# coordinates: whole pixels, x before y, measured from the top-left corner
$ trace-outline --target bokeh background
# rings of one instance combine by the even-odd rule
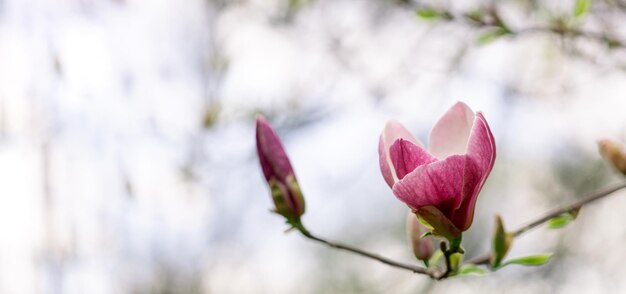
[[[378,171],[377,141],[386,119],[398,119],[425,142],[430,128],[447,108],[459,100],[484,113],[495,135],[498,155],[495,167],[478,201],[474,225],[463,237],[468,257],[487,252],[495,213],[503,214],[506,227],[515,228],[555,206],[572,202],[586,193],[621,180],[597,154],[596,140],[603,138],[626,139],[625,18],[626,5],[619,0],[560,1],[508,0],[504,1],[264,0],[1,0],[0,5],[0,293],[568,293],[626,293],[626,213],[626,193],[622,192],[584,208],[576,222],[560,230],[539,228],[515,241],[509,257],[555,251],[550,264],[536,268],[511,266],[484,277],[464,277],[437,282],[369,260],[320,246],[290,232],[279,216],[270,213],[271,201],[259,168],[254,147],[254,117],[258,112],[267,116],[282,136],[308,203],[304,222],[317,235],[355,245],[404,262],[414,262],[403,232],[407,208],[392,195]]]

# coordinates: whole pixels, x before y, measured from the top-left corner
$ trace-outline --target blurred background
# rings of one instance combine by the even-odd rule
[[[561,230],[539,228],[515,241],[509,257],[546,252],[556,252],[549,264],[538,268],[511,266],[484,277],[464,277],[438,282],[367,259],[323,247],[287,230],[282,218],[269,212],[272,204],[258,164],[254,146],[254,116],[260,112],[268,117],[283,139],[308,203],[304,223],[316,234],[366,249],[403,262],[415,263],[404,236],[405,206],[395,199],[379,173],[377,151],[378,137],[387,119],[397,119],[424,141],[437,118],[459,99],[484,113],[495,136],[498,155],[494,169],[478,201],[473,227],[463,236],[468,258],[487,252],[495,213],[502,213],[506,227],[515,228],[553,207],[575,201],[584,194],[621,180],[597,154],[596,141],[603,137],[626,140],[626,3],[619,0],[563,1],[508,0],[504,1],[298,0],[55,0],[0,0],[0,293],[428,293],[626,293],[626,225],[626,193],[622,192],[584,208],[576,221]]]

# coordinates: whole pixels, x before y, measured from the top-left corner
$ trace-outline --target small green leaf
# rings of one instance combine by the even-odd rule
[[[556,229],[564,227],[572,221],[576,219],[580,210],[580,208],[578,208],[561,214],[549,220],[548,220],[547,224],[548,228],[552,229]]]
[[[618,40],[613,39],[609,37],[605,37],[605,41],[606,45],[609,49],[613,49],[618,48],[624,45]]]
[[[466,18],[472,21],[480,24],[484,23],[483,18],[484,20],[484,13],[482,10],[478,9],[470,12],[465,15]]]
[[[432,19],[437,19],[442,17],[442,13],[439,11],[435,9],[429,8],[421,8],[423,9],[418,9],[416,12],[417,16],[423,19],[431,20]]]
[[[213,103],[205,110],[203,120],[203,127],[205,128],[209,128],[215,124],[218,120],[220,115],[221,109],[221,107],[219,103]]]
[[[454,253],[450,255],[450,263],[451,269],[453,273],[457,273],[460,268],[463,258],[463,254],[459,253]]]
[[[537,266],[542,265],[548,262],[553,254],[551,253],[549,254],[544,254],[530,255],[528,256],[511,259],[503,263],[500,267],[502,267],[513,264],[529,266]]]
[[[461,231],[437,208],[433,206],[426,206],[421,208],[416,212],[422,222],[428,224],[432,229],[432,233],[437,236],[441,236],[449,240],[453,240],[461,236]]]
[[[591,0],[577,0],[575,4],[574,11],[574,13],[573,13],[575,17],[579,17],[587,13],[591,4]]]
[[[554,218],[550,219],[547,223],[548,228],[552,229],[556,229],[561,228],[565,226],[571,222],[574,219],[570,213],[564,213]]]
[[[432,235],[432,232],[430,231],[426,231],[428,232],[423,232],[425,233],[421,234],[419,238],[422,239],[428,236]]]
[[[500,215],[496,215],[494,232],[493,234],[491,255],[490,259],[490,263],[492,267],[497,268],[500,264],[508,252],[512,243],[513,239],[512,234],[506,232]]]
[[[420,216],[416,214],[420,223],[424,225],[427,229],[432,230],[433,230],[432,224],[431,226],[425,219]]]
[[[510,34],[510,32],[506,29],[502,27],[498,27],[496,28],[486,32],[478,37],[476,41],[479,45],[485,45],[494,41],[503,36]]]
[[[428,261],[429,266],[437,266],[437,265],[441,260],[444,256],[443,252],[440,250],[436,250]]]
[[[463,265],[459,271],[458,275],[461,276],[473,275],[478,276],[483,276],[487,274],[488,272],[483,268],[473,264],[465,264],[467,265]]]

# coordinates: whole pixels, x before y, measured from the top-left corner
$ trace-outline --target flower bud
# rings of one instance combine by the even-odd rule
[[[505,231],[502,219],[500,215],[496,215],[495,221],[495,225],[493,234],[492,239],[492,246],[490,259],[490,263],[493,268],[499,267],[502,261],[508,252],[510,248],[513,241],[513,235]]]
[[[607,139],[603,139],[598,142],[599,150],[602,156],[616,169],[623,174],[626,175],[626,155],[621,147],[617,142]]]
[[[278,136],[264,117],[258,116],[256,120],[256,143],[258,156],[263,173],[270,188],[272,197],[275,207],[275,212],[283,216],[292,224],[299,222],[300,217],[305,211],[305,204],[304,199],[288,157]]]
[[[407,236],[411,247],[414,254],[417,259],[428,262],[433,253],[433,245],[432,236],[422,236],[429,231],[421,222],[420,222],[418,218],[413,212],[409,211],[407,216],[406,223]]]

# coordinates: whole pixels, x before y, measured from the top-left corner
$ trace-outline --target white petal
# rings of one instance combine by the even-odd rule
[[[431,131],[429,139],[429,151],[439,159],[443,159],[451,155],[460,155],[465,154],[471,130],[474,122],[475,114],[464,102],[458,102],[445,113],[435,125]]]

